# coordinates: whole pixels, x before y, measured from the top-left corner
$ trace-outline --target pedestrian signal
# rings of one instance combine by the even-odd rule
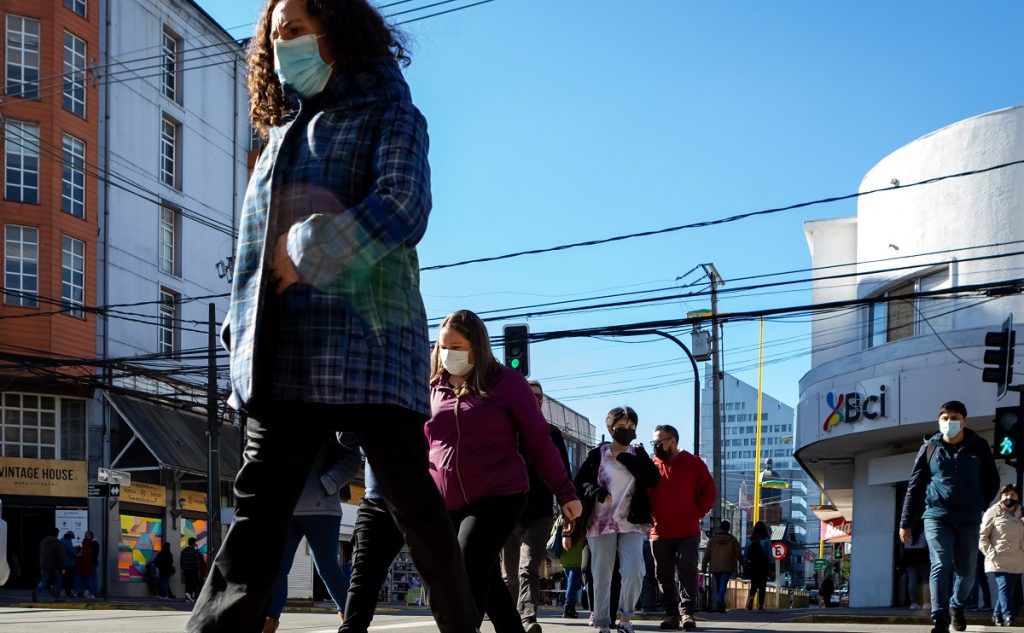
[[[1019,407],[998,407],[996,411],[994,422],[994,436],[993,453],[997,459],[1002,459],[1008,462],[1016,462],[1020,454],[1022,441],[1024,433],[1024,425],[1021,420]]]

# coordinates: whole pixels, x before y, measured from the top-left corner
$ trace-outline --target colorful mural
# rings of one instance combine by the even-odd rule
[[[207,531],[208,521],[195,519],[182,518],[180,522],[181,526],[181,535],[180,546],[182,550],[187,546],[189,538],[194,537],[197,541],[197,546],[200,552],[205,555],[207,552]]]
[[[121,534],[119,543],[118,562],[118,582],[140,583],[144,581],[146,563],[151,560],[162,547],[163,537],[163,519],[128,515],[121,515]]]

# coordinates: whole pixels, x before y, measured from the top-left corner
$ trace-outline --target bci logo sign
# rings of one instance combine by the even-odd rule
[[[862,394],[858,392],[840,393],[829,392],[826,396],[826,402],[831,411],[824,421],[823,430],[827,432],[842,423],[853,424],[863,419],[870,420],[886,417],[886,385],[880,385],[878,395]]]

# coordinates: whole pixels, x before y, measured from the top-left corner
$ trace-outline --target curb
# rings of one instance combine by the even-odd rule
[[[6,608],[29,609],[74,610],[140,610],[170,612],[191,612],[191,603],[181,603],[183,608],[177,608],[166,604],[132,603],[78,602],[16,602],[4,605]],[[332,608],[311,606],[286,606],[284,613],[312,613],[337,614],[336,610]],[[393,613],[400,612],[401,608],[391,607],[378,607],[375,613]],[[184,607],[188,604],[189,608]]]
[[[172,612],[182,610],[170,606],[158,604],[151,605],[143,604],[119,604],[95,602],[91,603],[57,602],[46,603],[42,602],[25,602],[23,603],[13,603],[5,606],[9,608],[32,609],[77,610],[147,610]]]
[[[788,623],[805,624],[871,624],[902,625],[931,625],[933,620],[928,616],[886,616],[880,615],[876,616],[870,615],[825,615],[813,614],[787,620]],[[986,626],[991,626],[991,618],[975,616],[967,617],[967,625]]]

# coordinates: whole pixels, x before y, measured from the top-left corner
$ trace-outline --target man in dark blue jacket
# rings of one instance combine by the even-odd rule
[[[950,401],[942,405],[939,414],[939,432],[926,436],[917,456],[908,486],[901,517],[900,538],[905,544],[911,540],[911,525],[923,517],[931,564],[930,581],[932,633],[948,633],[951,622],[955,631],[965,631],[964,606],[974,583],[981,517],[998,491],[999,477],[995,462],[987,442],[966,426],[967,409],[960,401]],[[950,581],[955,570],[955,577],[951,592]]]

